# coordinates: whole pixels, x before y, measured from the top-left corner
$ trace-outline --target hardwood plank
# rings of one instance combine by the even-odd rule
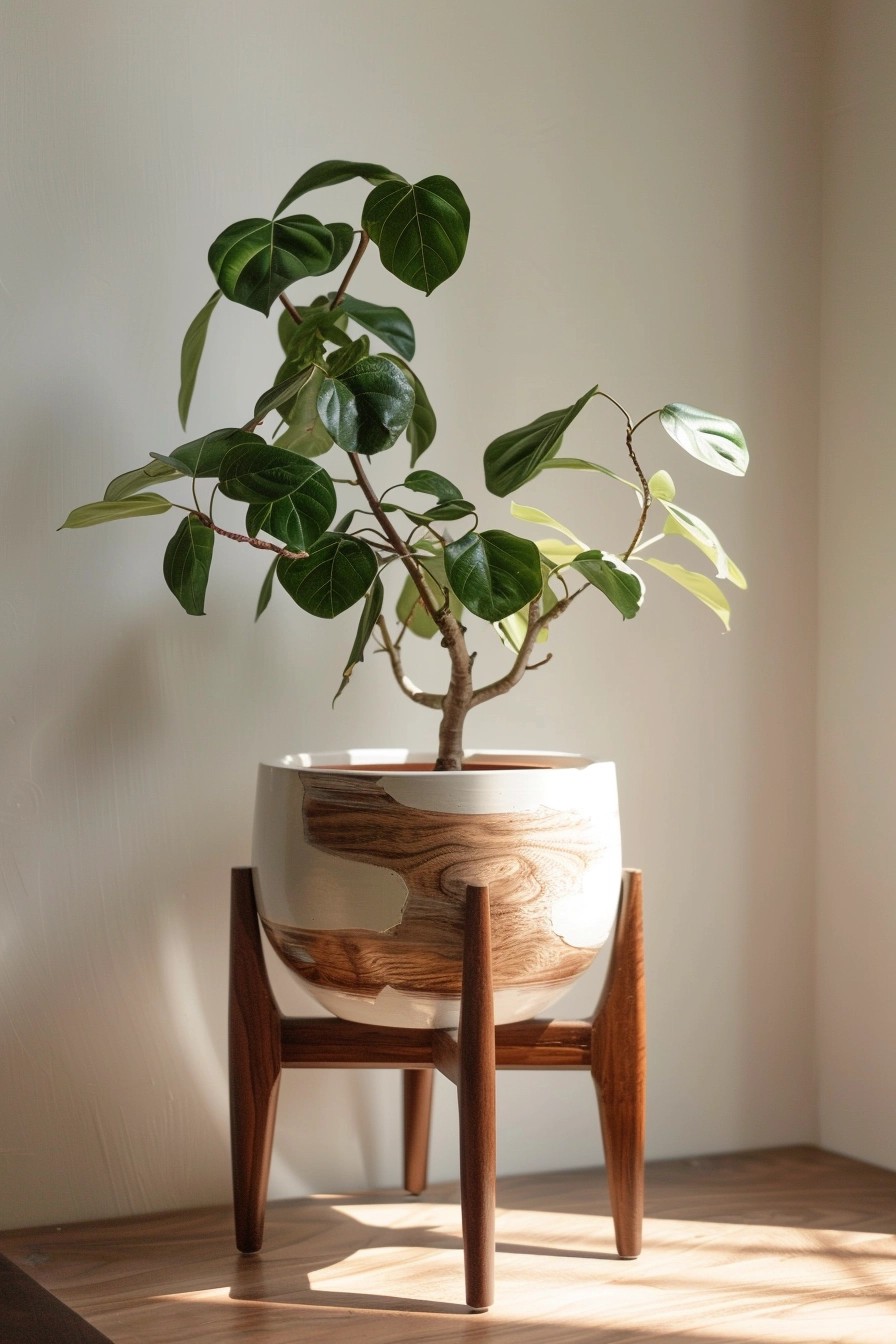
[[[363,1329],[365,1344],[449,1344],[479,1333],[488,1344],[821,1344],[892,1344],[896,1337],[896,1174],[803,1147],[647,1164],[644,1249],[638,1261],[617,1260],[604,1172],[592,1171],[502,1178],[498,1183],[496,1302],[486,1317],[465,1314],[457,1184],[433,1186],[424,1201],[391,1191],[274,1202],[269,1206],[264,1254],[242,1258],[234,1251],[230,1207],[66,1227],[0,1233],[0,1250],[119,1344],[171,1344],[172,1339],[211,1344],[288,1344],[305,1335],[319,1344],[354,1340]]]

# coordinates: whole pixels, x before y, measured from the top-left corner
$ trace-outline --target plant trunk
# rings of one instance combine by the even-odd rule
[[[472,704],[473,692],[471,668],[471,659],[466,647],[463,628],[449,611],[441,612],[439,624],[443,634],[443,643],[448,649],[451,659],[451,676],[447,692],[442,703],[442,714],[439,732],[439,753],[434,767],[435,771],[458,771],[462,769],[463,753],[463,730],[466,716]]]

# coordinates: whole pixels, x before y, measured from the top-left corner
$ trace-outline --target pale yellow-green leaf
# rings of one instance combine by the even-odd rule
[[[580,543],[566,543],[554,538],[545,538],[535,543],[542,556],[546,559],[555,567],[562,567],[570,565],[575,558],[588,548]]]
[[[730,606],[724,594],[715,582],[704,575],[684,569],[681,565],[667,563],[653,558],[647,558],[643,562],[662,572],[689,591],[716,614],[722,622],[726,630],[730,629]]]
[[[657,500],[665,502],[674,500],[676,491],[671,476],[665,470],[660,470],[650,477],[648,484],[648,488],[652,497]]]
[[[568,537],[571,542],[583,549],[588,549],[569,528],[538,508],[511,502],[511,515],[521,520],[549,527]]]
[[[746,589],[747,583],[742,573],[727,554],[716,536],[705,523],[694,515],[674,505],[670,508],[662,501],[667,508],[667,516],[663,531],[667,535],[679,535],[684,537],[699,549],[716,567],[718,579],[726,579],[739,588]]]
[[[105,500],[92,503],[74,509],[60,527],[65,528],[81,528],[119,519],[163,513],[173,507],[170,501],[159,495],[147,492],[119,500]]]

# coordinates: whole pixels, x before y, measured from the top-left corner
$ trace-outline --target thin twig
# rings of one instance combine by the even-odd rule
[[[547,660],[530,665],[529,660],[541,631],[566,610],[579,594],[585,590],[586,584],[559,601],[547,613],[541,614],[540,600],[536,599],[530,604],[527,630],[513,666],[505,676],[473,692],[470,708],[474,707],[507,692],[517,685],[527,671],[543,665]]]
[[[286,559],[303,560],[308,558],[308,551],[296,552],[292,551],[282,546],[256,538],[226,530],[214,523],[210,517],[200,511],[188,510],[191,515],[197,517],[200,522],[214,532],[222,536],[235,541],[248,544],[256,548],[274,552]]]
[[[369,242],[369,236],[365,229],[361,229],[359,245],[340,286],[329,306],[331,311],[340,304],[352,279]]]

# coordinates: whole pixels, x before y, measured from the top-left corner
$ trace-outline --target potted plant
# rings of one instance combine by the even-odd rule
[[[744,588],[745,580],[708,526],[677,503],[672,479],[664,469],[647,476],[635,443],[654,420],[688,453],[719,471],[742,476],[749,462],[743,435],[734,422],[673,402],[636,418],[597,384],[573,401],[495,439],[484,451],[485,484],[494,495],[507,499],[549,470],[605,477],[629,508],[620,549],[597,547],[529,503],[510,503],[512,517],[545,533],[540,539],[479,526],[476,505],[454,481],[419,462],[435,438],[436,417],[415,368],[415,331],[406,313],[359,298],[354,279],[371,243],[389,273],[429,295],[461,265],[469,233],[469,208],[455,183],[438,175],[413,184],[379,164],[332,160],[305,171],[269,217],[238,221],[218,235],[208,255],[218,288],[193,321],[183,342],[179,407],[184,428],[210,319],[222,296],[266,316],[277,310],[283,362],[244,426],[216,428],[112,480],[102,500],[73,510],[65,528],[176,510],[181,519],[163,557],[164,580],[187,613],[202,615],[216,538],[268,553],[256,618],[266,610],[275,580],[303,612],[327,620],[356,609],[355,633],[334,699],[345,691],[371,646],[384,652],[403,695],[438,714],[437,748],[426,759],[401,751],[289,757],[260,769],[253,860],[259,909],[275,948],[325,1006],[346,1018],[387,1025],[444,1026],[456,1021],[464,896],[469,883],[490,887],[497,1021],[517,1021],[548,1005],[587,967],[613,923],[621,866],[614,766],[574,757],[464,752],[464,732],[469,712],[514,689],[549,658],[540,650],[555,622],[592,600],[602,605],[595,615],[634,619],[644,599],[644,566],[684,586],[728,625],[729,603],[715,580],[656,557],[655,548],[670,535],[686,538],[712,563],[717,578]],[[633,480],[598,462],[559,454],[564,434],[597,397],[614,403]],[[355,178],[369,183],[359,229],[293,211],[307,193]],[[439,638],[445,652],[445,686],[422,691],[405,672],[406,637]],[[472,621],[508,648],[507,671],[485,685],[475,675]],[[387,489],[373,486],[368,461],[406,438],[411,460]],[[323,295],[317,280],[345,264],[343,277]],[[394,614],[386,617],[386,585],[398,579]],[[651,510],[663,517],[659,534],[644,536]],[[226,500],[239,504],[240,523],[222,515]],[[351,492],[348,510],[340,514],[337,486]],[[299,298],[292,286],[314,281]]]

